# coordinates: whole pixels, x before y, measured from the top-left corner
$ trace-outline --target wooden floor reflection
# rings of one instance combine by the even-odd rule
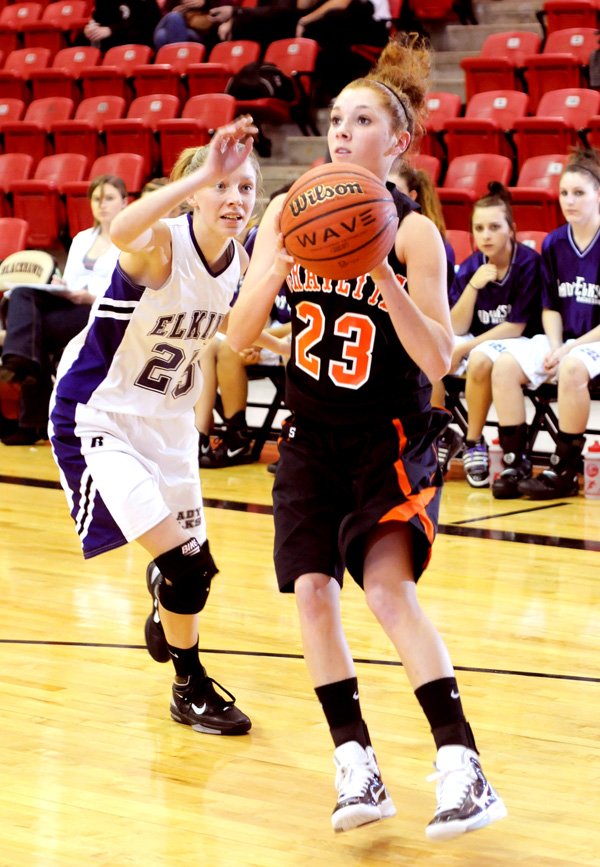
[[[170,667],[154,664],[143,647],[143,624],[148,611],[144,553],[132,545],[84,563],[47,445],[30,448],[0,448],[0,563],[5,599],[0,614],[1,808],[0,863],[4,867],[205,865],[212,867],[256,867],[384,865],[573,867],[598,865],[600,846],[600,576],[600,504],[578,498],[543,504],[523,501],[494,501],[488,491],[474,491],[456,474],[444,490],[440,532],[431,564],[419,587],[422,601],[448,642],[459,676],[466,710],[476,732],[485,769],[507,803],[509,819],[449,844],[429,844],[423,833],[434,807],[433,785],[426,780],[434,756],[430,735],[396,657],[351,583],[343,591],[344,618],[361,681],[362,700],[384,776],[399,811],[394,819],[344,835],[333,835],[328,819],[335,800],[330,739],[304,669],[293,599],[276,593],[272,562],[271,484],[265,463],[203,473],[211,545],[220,568],[202,624],[201,647],[211,674],[230,689],[254,722],[250,736],[230,739],[198,735],[169,720]]]

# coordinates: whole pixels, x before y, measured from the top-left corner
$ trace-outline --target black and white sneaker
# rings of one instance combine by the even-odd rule
[[[239,432],[231,434],[227,433],[224,438],[220,440],[207,452],[200,455],[199,463],[200,469],[216,469],[250,463],[254,461],[252,454],[252,441],[249,435]]]
[[[449,469],[452,459],[461,455],[464,448],[464,438],[458,431],[451,427],[447,427],[438,438],[437,442],[438,462],[443,475],[445,476]]]
[[[393,816],[397,812],[382,780],[372,747],[363,748],[357,741],[349,741],[337,747],[334,753],[334,763],[337,769],[335,783],[338,794],[338,800],[331,817],[333,829],[337,832],[347,831],[359,826]]]
[[[428,777],[428,780],[437,780],[436,794],[438,803],[434,817],[426,827],[426,836],[432,840],[446,840],[486,826],[505,817],[507,813],[505,805],[484,776],[477,753],[463,746],[443,746],[438,752],[435,765],[437,771]]]
[[[172,690],[171,716],[174,721],[191,727],[198,732],[217,735],[243,735],[251,729],[251,720],[235,706],[235,697],[221,685],[206,675],[203,668],[204,676],[190,677],[183,683],[174,682]],[[226,694],[226,699],[216,692],[215,685]]]
[[[166,639],[160,617],[158,605],[158,591],[163,578],[162,574],[152,560],[148,565],[146,572],[146,581],[148,590],[152,598],[153,608],[145,623],[145,641],[150,656],[156,661],[162,663],[168,662],[170,658]]]

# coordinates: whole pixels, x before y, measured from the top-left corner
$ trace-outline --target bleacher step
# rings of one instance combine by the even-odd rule
[[[521,29],[519,25],[523,23],[533,23],[537,21],[535,12],[542,8],[542,3],[536,3],[531,0],[488,0],[488,2],[475,3],[474,7],[477,19],[480,24],[502,24],[505,30],[511,29]],[[506,27],[508,22],[510,26]]]
[[[293,164],[307,164],[311,165],[315,160],[325,156],[327,152],[327,136],[288,136],[287,143],[287,153],[288,161]]]
[[[479,25],[468,26],[449,24],[444,33],[443,41],[438,42],[438,49],[453,51],[474,51],[479,52],[485,40],[489,35],[515,29],[512,21],[507,21],[503,24]],[[522,31],[533,32],[542,36],[542,29],[539,23],[523,23],[517,28]]]

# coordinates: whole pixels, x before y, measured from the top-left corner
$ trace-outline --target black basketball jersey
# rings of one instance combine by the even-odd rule
[[[286,403],[288,408],[302,417],[326,424],[367,425],[378,419],[397,418],[426,409],[429,405],[431,388],[428,380],[407,353],[399,340],[379,291],[368,275],[348,280],[333,280],[316,276],[296,263],[288,277],[287,296],[292,312],[292,352],[287,368]],[[419,208],[390,183],[388,186],[395,200],[400,223],[408,213]],[[399,262],[393,248],[387,258],[397,276],[400,287],[406,292],[406,267]]]

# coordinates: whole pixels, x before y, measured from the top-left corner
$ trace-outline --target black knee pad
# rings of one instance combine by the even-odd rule
[[[212,579],[218,570],[209,550],[208,540],[201,545],[195,538],[190,538],[187,542],[155,558],[154,562],[166,580],[161,582],[158,592],[159,601],[166,610],[178,614],[195,614],[200,612],[205,606],[209,593]]]

